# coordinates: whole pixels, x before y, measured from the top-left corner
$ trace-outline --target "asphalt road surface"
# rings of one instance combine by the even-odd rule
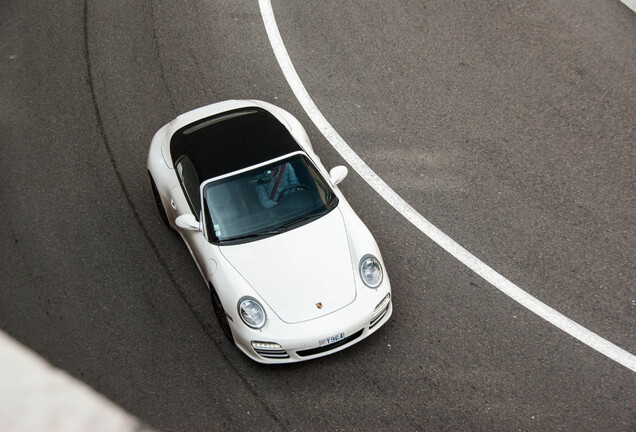
[[[0,2],[0,328],[159,430],[591,430],[636,430],[636,374],[564,333],[499,292],[408,223],[353,172],[341,187],[379,243],[392,281],[395,311],[392,320],[371,338],[333,356],[288,367],[257,365],[227,343],[214,319],[208,291],[180,238],[162,225],[153,201],[144,163],[153,132],[181,112],[228,98],[256,98],[280,105],[300,118],[327,168],[343,161],[310,121],[287,84],[269,44],[257,1],[42,1],[20,0]],[[353,149],[409,204],[453,239],[521,288],[580,324],[631,353],[636,353],[636,15],[617,0],[447,2],[443,1],[273,1],[273,7],[283,40],[301,79],[320,110]]]

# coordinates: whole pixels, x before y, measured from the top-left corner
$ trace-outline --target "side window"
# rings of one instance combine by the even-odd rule
[[[183,190],[194,216],[198,221],[201,208],[201,203],[199,187],[200,183],[196,170],[190,159],[186,156],[184,156],[176,163],[176,171]]]

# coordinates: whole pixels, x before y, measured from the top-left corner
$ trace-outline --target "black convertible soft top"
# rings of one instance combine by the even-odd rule
[[[170,149],[174,166],[184,156],[188,157],[195,167],[201,183],[211,178],[252,166],[302,149],[282,123],[269,112],[259,107],[247,107],[222,113],[196,121],[178,130],[171,138]]]

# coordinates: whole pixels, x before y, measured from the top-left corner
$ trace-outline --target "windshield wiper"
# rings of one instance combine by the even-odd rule
[[[253,238],[265,237],[274,235],[282,233],[286,231],[290,227],[304,221],[315,218],[321,217],[324,213],[312,213],[304,215],[280,225],[273,229],[260,231],[242,235],[220,240],[224,243]]]
[[[237,240],[241,240],[251,238],[255,238],[274,235],[279,233],[281,232],[277,229],[273,230],[261,231],[258,232],[241,235],[221,240],[224,242],[231,242]]]
[[[315,218],[317,218],[323,215],[322,211],[321,213],[309,213],[287,222],[283,224],[278,226],[276,229],[277,230],[285,229],[304,221]]]

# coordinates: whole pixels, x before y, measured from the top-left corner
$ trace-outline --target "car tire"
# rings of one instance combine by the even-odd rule
[[[155,183],[151,175],[150,178],[155,203],[160,214],[162,220],[166,226],[170,227],[167,215],[163,206],[162,200]]]
[[[212,303],[215,313],[218,322],[224,334],[228,339],[232,343],[234,343],[232,332],[230,327],[227,315],[225,312],[220,300],[214,288],[211,288],[211,295]]]

